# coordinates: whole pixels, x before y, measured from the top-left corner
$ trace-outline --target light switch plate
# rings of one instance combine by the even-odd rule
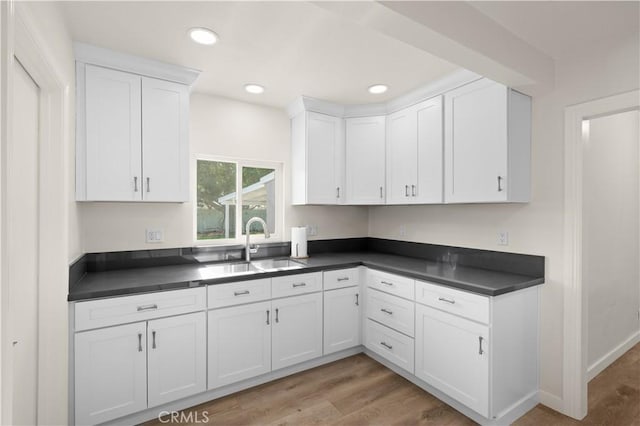
[[[150,229],[146,229],[146,243],[159,243],[163,241],[164,239],[164,234],[163,229],[153,228],[148,228]]]

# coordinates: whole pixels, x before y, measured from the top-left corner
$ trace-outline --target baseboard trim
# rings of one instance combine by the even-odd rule
[[[640,329],[630,336],[608,353],[588,367],[587,372],[587,378],[589,382],[635,345],[640,342]]]
[[[563,414],[567,414],[564,411],[564,402],[562,398],[548,392],[540,390],[538,393],[538,397],[540,404],[544,405],[550,408]]]

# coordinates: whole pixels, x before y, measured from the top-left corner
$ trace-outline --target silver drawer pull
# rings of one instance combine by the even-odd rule
[[[246,290],[242,291],[238,291],[234,292],[234,296],[246,295],[250,294],[250,292],[249,290]]]
[[[341,277],[343,278],[338,278],[337,280],[338,282],[345,281],[349,281],[349,277]]]
[[[393,346],[388,344],[385,342],[380,342],[380,346],[381,345],[385,347],[390,350],[394,349],[393,348]]]
[[[292,284],[293,289],[294,288],[307,286],[306,285],[306,283],[302,282],[304,283],[296,283]]]
[[[156,304],[149,304],[151,305],[147,305],[139,306],[137,307],[137,311],[153,310],[158,309],[158,305]]]
[[[381,308],[380,311],[385,313],[389,315],[393,315],[393,312],[384,308]]]
[[[444,297],[439,297],[438,300],[444,302],[452,304],[455,304],[455,300],[451,299],[443,298]]]
[[[382,283],[380,284],[391,286],[395,285],[394,284],[389,282],[383,281],[379,281]]]

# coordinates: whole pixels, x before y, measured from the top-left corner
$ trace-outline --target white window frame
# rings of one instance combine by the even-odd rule
[[[192,166],[193,174],[191,186],[191,198],[193,202],[193,232],[192,232],[194,244],[198,246],[213,246],[245,244],[246,236],[242,232],[242,167],[268,168],[275,170],[275,230],[267,240],[263,234],[251,234],[251,243],[283,242],[284,231],[284,186],[283,163],[268,161],[245,159],[233,157],[217,156],[202,154],[196,154],[192,160]],[[198,225],[197,218],[198,200],[197,189],[197,161],[210,161],[236,163],[236,190],[237,196],[235,218],[235,237],[206,240],[199,240],[197,233]]]

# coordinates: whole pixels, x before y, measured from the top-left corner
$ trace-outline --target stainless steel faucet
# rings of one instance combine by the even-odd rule
[[[256,245],[255,248],[251,248],[250,241],[250,227],[252,223],[257,222],[261,224],[263,228],[264,232],[265,238],[270,238],[270,234],[266,222],[262,218],[258,217],[251,217],[247,222],[245,231],[246,235],[245,260],[249,263],[251,255],[257,253],[259,246]]]

